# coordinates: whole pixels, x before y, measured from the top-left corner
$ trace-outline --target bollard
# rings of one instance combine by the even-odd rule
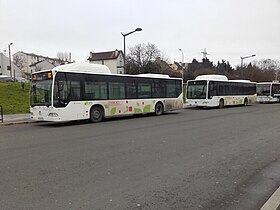
[[[0,105],[0,109],[1,119],[2,124],[4,120],[3,119],[3,109],[2,105]]]

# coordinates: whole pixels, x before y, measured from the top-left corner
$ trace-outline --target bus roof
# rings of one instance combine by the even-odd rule
[[[216,81],[220,81],[233,82],[248,83],[253,83],[249,80],[230,80],[224,75],[217,75],[211,74],[213,75],[200,75],[195,78],[195,80],[201,80]]]
[[[53,68],[54,71],[65,71],[85,73],[100,73],[111,74],[111,72],[109,68],[107,66],[103,65],[96,64],[84,63],[70,63],[72,64],[67,64],[58,66]]]
[[[170,77],[169,75],[161,74],[154,74],[150,73],[142,74],[131,75],[127,74],[112,74],[110,70],[107,66],[98,64],[84,63],[74,63],[70,64],[67,64],[58,66],[53,68],[53,69],[48,70],[44,70],[37,72],[32,73],[34,74],[42,72],[52,71],[54,75],[54,72],[62,72],[75,73],[79,73],[102,74],[115,76],[118,76],[123,77],[121,76],[136,77],[156,78],[167,79],[181,79],[183,78]]]
[[[227,80],[231,82],[236,82],[247,83],[251,83],[251,81],[249,80]]]
[[[200,75],[195,78],[195,80],[213,80],[217,81],[215,80],[222,81],[228,81],[228,78],[224,75],[216,75],[212,74],[214,75]]]
[[[258,82],[257,84],[261,85],[270,84],[280,84],[279,81],[273,81],[271,82]]]
[[[156,74],[149,73],[145,74],[139,74],[135,76],[145,77],[160,78],[170,78],[170,76],[168,75],[160,74]]]

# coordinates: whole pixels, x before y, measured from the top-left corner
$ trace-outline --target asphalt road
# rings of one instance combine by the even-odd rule
[[[187,109],[157,117],[151,116],[110,119],[97,124],[83,122],[65,123],[46,123],[6,126],[0,127],[0,209],[162,209],[258,209],[280,184],[280,104],[258,104],[247,107],[234,107],[221,109]]]

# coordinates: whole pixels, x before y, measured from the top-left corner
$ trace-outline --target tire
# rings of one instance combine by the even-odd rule
[[[220,99],[219,104],[220,105],[218,105],[220,109],[224,108],[224,100],[222,99]]]
[[[248,99],[246,97],[244,100],[244,106],[248,106]]]
[[[158,116],[163,114],[164,112],[164,108],[162,103],[160,102],[158,102],[155,106],[155,115]]]
[[[104,116],[104,111],[101,107],[95,106],[91,108],[90,115],[90,121],[94,123],[101,122],[103,120]]]

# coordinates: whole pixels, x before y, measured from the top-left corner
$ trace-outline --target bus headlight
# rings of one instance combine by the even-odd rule
[[[48,116],[51,117],[58,117],[58,114],[56,113],[49,113]]]

